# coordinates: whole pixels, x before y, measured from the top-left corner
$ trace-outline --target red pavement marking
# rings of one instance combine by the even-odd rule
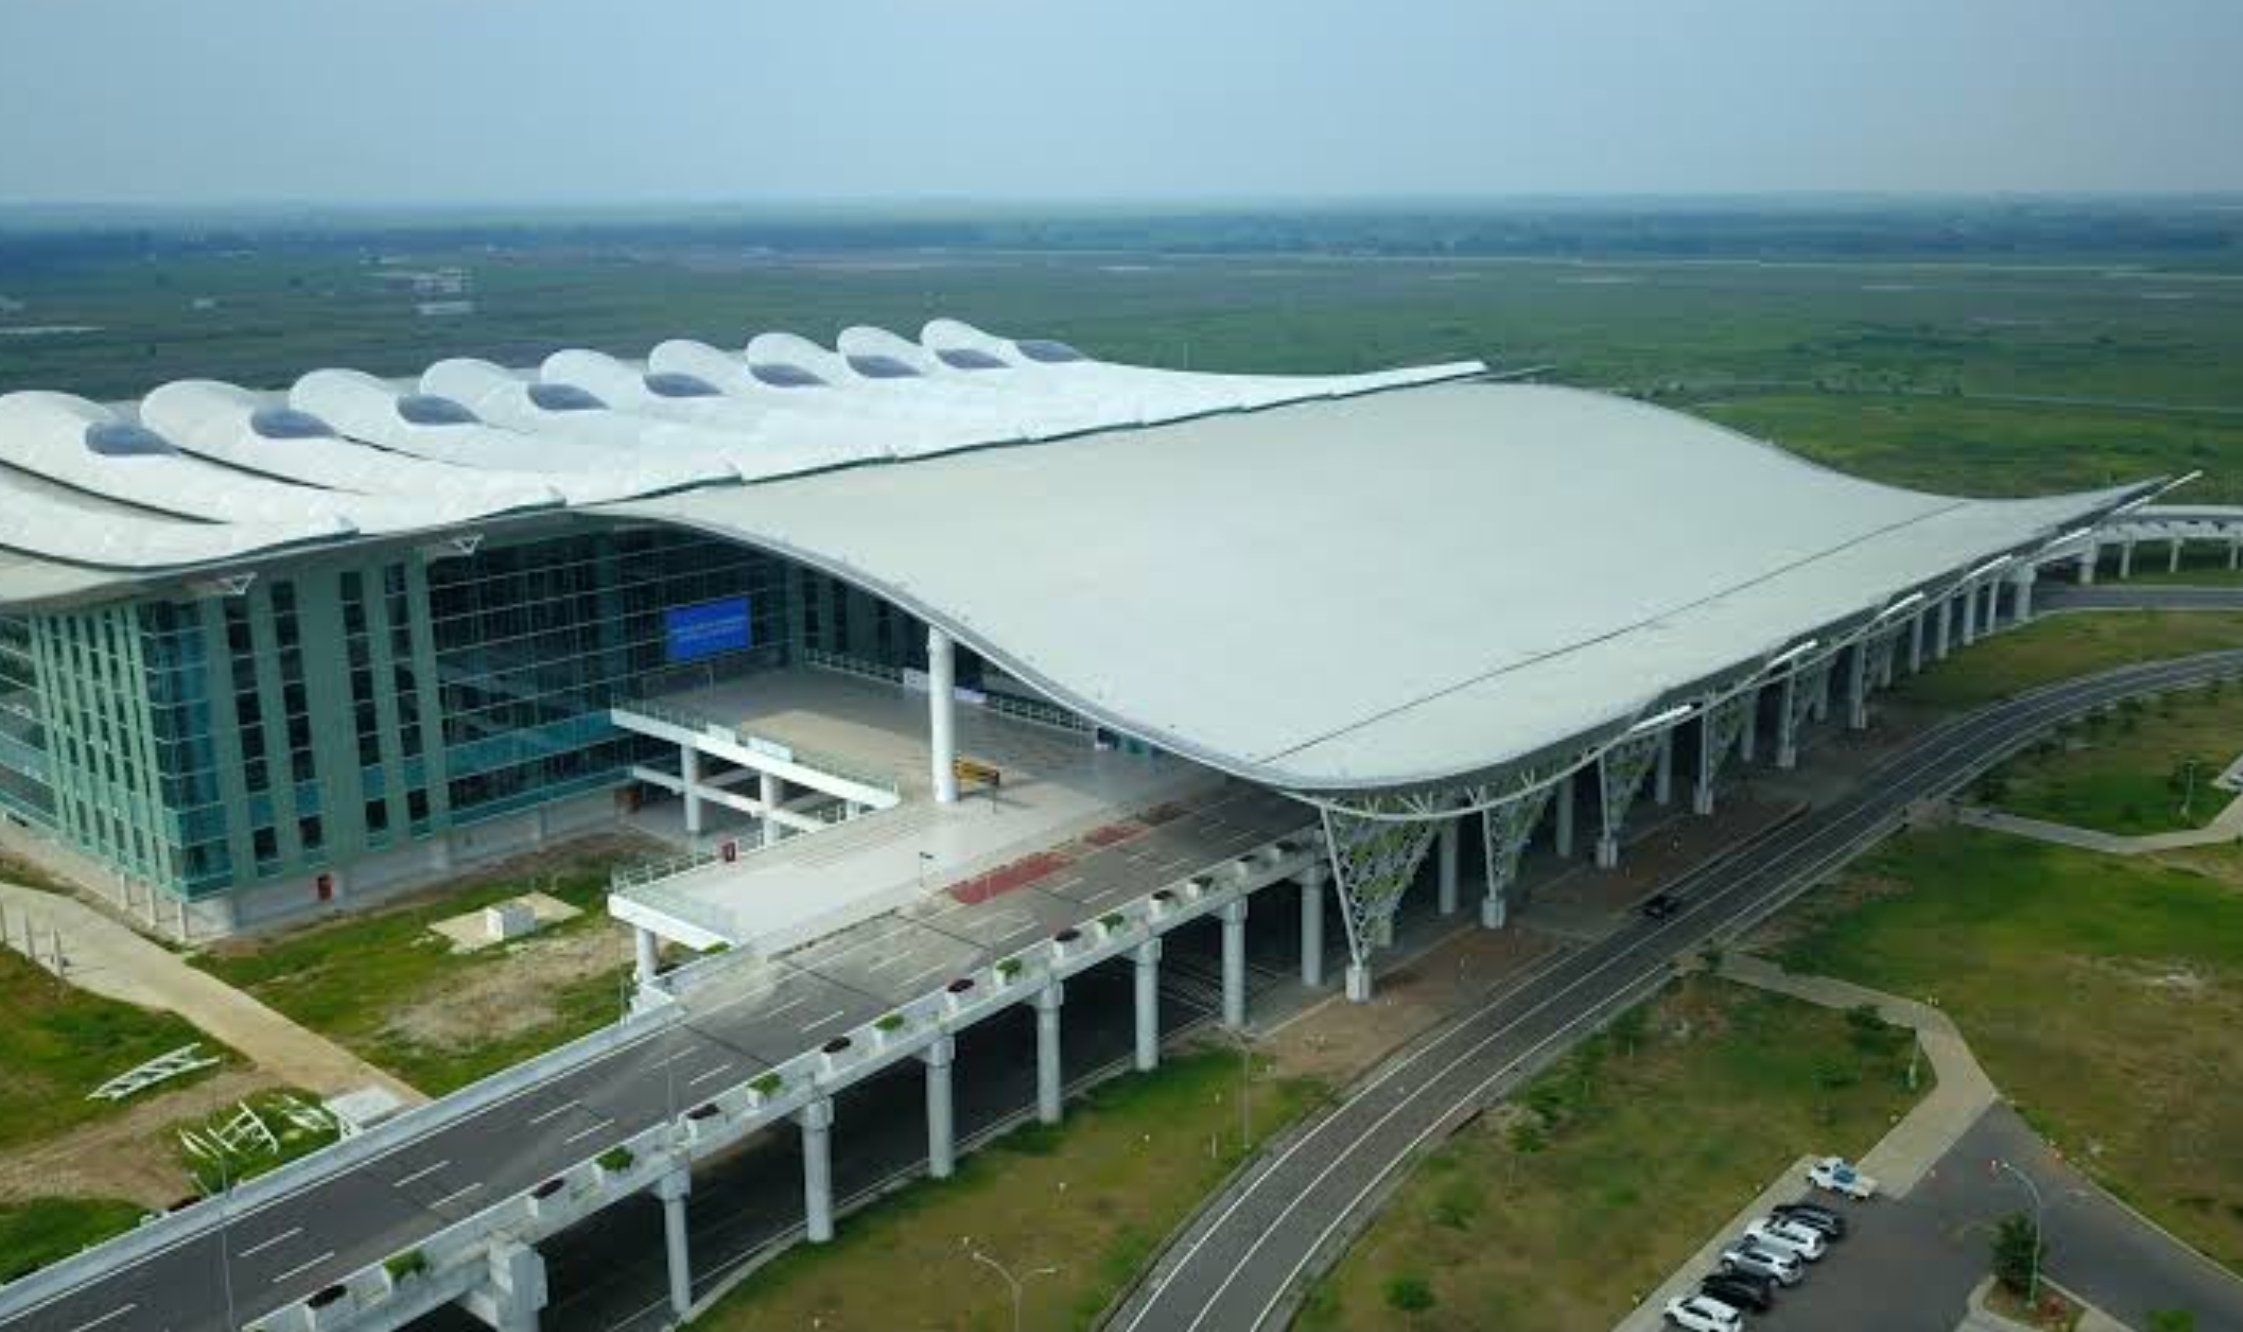
[[[1095,847],[1106,848],[1141,835],[1147,830],[1142,824],[1133,822],[1122,822],[1101,827],[1085,834],[1082,840]]]
[[[1149,826],[1158,826],[1182,817],[1190,812],[1188,805],[1180,801],[1172,801],[1161,805],[1141,815],[1139,821]]]
[[[1045,878],[1072,863],[1071,858],[1057,851],[1045,851],[1034,854],[953,886],[949,891],[955,900],[972,906]]]

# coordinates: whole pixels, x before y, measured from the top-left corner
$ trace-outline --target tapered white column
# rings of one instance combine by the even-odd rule
[[[1454,818],[1443,821],[1439,826],[1436,842],[1437,906],[1438,914],[1443,917],[1453,916],[1458,909],[1460,844],[1460,819]]]
[[[1324,886],[1328,872],[1321,866],[1315,866],[1300,875],[1298,881],[1300,889],[1300,973],[1302,986],[1310,988],[1320,987],[1324,981]]]
[[[1923,665],[1925,642],[1925,611],[1919,611],[1910,619],[1908,668],[1911,675],[1919,674]]]
[[[1159,964],[1162,954],[1162,939],[1152,938],[1141,943],[1133,950],[1134,1012],[1134,1068],[1140,1072],[1149,1072],[1158,1067],[1160,1044],[1159,1013]]]
[[[2183,540],[2180,536],[2174,536],[2169,543],[2169,550],[2168,573],[2178,573],[2181,563]]]
[[[2099,558],[2099,544],[2091,540],[2081,554],[2079,560],[2077,579],[2079,586],[2094,586]]]
[[[803,1156],[803,1178],[806,1218],[805,1237],[811,1243],[826,1243],[833,1237],[833,1210],[830,1152],[830,1133],[834,1115],[831,1099],[820,1098],[805,1105],[795,1116],[800,1127]]]
[[[944,1034],[919,1053],[925,1068],[925,1107],[927,1124],[929,1175],[935,1179],[950,1178],[955,1167],[954,1097],[952,1068],[955,1055],[955,1039]]]
[[[704,829],[703,803],[700,793],[701,754],[691,744],[681,745],[680,765],[684,822],[684,830],[690,836],[698,836]]]
[[[1975,643],[1978,631],[1978,589],[1975,585],[1963,588],[1961,596],[1962,606],[1960,633],[1961,644],[1966,647]]]
[[[1764,687],[1755,685],[1749,692],[1738,739],[1739,759],[1749,763],[1755,759],[1757,747],[1758,720]]]
[[[1245,947],[1248,900],[1241,896],[1223,906],[1220,913],[1222,928],[1222,990],[1223,1024],[1235,1032],[1246,1027],[1247,1003]]]
[[[1775,763],[1779,770],[1793,770],[1797,763],[1797,696],[1799,683],[1797,671],[1786,673],[1781,692]]]
[[[1673,795],[1673,748],[1674,728],[1671,726],[1660,732],[1655,753],[1653,779],[1653,797],[1655,805],[1662,807],[1671,804]]]
[[[2129,538],[2122,541],[2120,545],[2120,559],[2118,573],[2119,577],[2123,580],[2130,578],[2134,545],[2134,541]]]
[[[1715,799],[1712,776],[1714,741],[1717,717],[1721,711],[1720,707],[1708,705],[1699,710],[1697,763],[1692,790],[1693,812],[1701,817],[1713,814]]]
[[[1938,605],[1935,626],[1933,656],[1935,660],[1944,660],[1950,655],[1954,603],[1951,596],[1941,600]]]
[[[784,781],[773,773],[763,772],[759,776],[759,800],[765,811],[762,822],[761,843],[766,846],[776,844],[784,834],[784,830],[775,815],[784,801]]]
[[[1048,983],[1035,994],[1038,1084],[1037,1105],[1038,1120],[1047,1124],[1056,1124],[1061,1120],[1063,1094],[1061,1010],[1064,999],[1063,986],[1055,980]]]
[[[2231,538],[2229,544],[2227,566],[2231,571],[2243,566],[2243,539]]]
[[[2013,585],[2013,600],[2012,615],[2014,624],[2022,625],[2031,621],[2033,591],[2038,573],[2031,567],[2027,567],[2016,576]]]
[[[681,1322],[692,1312],[692,1287],[687,1219],[687,1199],[690,1193],[690,1172],[685,1168],[657,1178],[654,1191],[663,1204],[665,1240],[670,1301],[673,1312]]]
[[[1570,859],[1574,853],[1575,833],[1574,789],[1576,785],[1575,774],[1569,773],[1557,780],[1553,798],[1554,805],[1553,848],[1559,857]]]
[[[1864,640],[1856,643],[1849,651],[1847,696],[1848,710],[1848,729],[1855,731],[1867,730],[1868,725],[1867,682],[1867,660],[1868,642]]]
[[[936,801],[953,804],[958,798],[958,784],[955,768],[955,651],[953,641],[947,633],[930,626],[928,633],[931,769]]]
[[[635,980],[638,985],[645,986],[654,983],[658,973],[658,942],[654,932],[641,926],[633,926],[635,962]]]

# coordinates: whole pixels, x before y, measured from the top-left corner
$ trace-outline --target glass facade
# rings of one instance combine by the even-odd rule
[[[409,551],[360,565],[312,559],[258,578],[244,594],[135,602],[67,612],[0,616],[0,809],[175,895],[197,898],[281,877],[311,873],[449,829],[622,784],[659,743],[611,727],[606,709],[635,695],[783,662],[802,637],[801,593],[811,577],[758,550],[673,531],[623,528],[485,545],[468,554]],[[911,644],[890,615],[880,620],[880,660],[901,661]],[[705,626],[688,650],[679,634],[686,622]]]

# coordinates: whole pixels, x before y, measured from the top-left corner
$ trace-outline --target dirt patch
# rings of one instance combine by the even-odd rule
[[[1469,928],[1408,963],[1379,974],[1371,1003],[1357,1005],[1337,996],[1283,1028],[1259,1046],[1281,1074],[1315,1076],[1337,1085],[1357,1076],[1406,1043],[1462,1011],[1512,987],[1555,958],[1564,946],[1558,939],[1526,927],[1491,931]]]
[[[0,1201],[12,1202],[47,1196],[117,1197],[157,1209],[172,1204],[191,1190],[190,1182],[179,1162],[171,1127],[183,1121],[204,1117],[255,1092],[280,1085],[276,1078],[259,1070],[228,1071],[193,1086],[144,1101],[121,1114],[0,1158]]]
[[[555,995],[563,987],[616,966],[623,955],[618,933],[609,929],[587,929],[545,939],[533,939],[503,949],[504,964],[475,968],[435,995],[392,1013],[383,1035],[444,1051],[461,1051],[526,1034],[558,1019]]]
[[[1816,933],[1827,920],[1844,916],[1870,903],[1913,891],[1906,881],[1858,870],[1845,871],[1839,878],[1820,887],[1790,910],[1779,912],[1761,926],[1744,942],[1745,951],[1764,954],[1778,954],[1797,940]]]

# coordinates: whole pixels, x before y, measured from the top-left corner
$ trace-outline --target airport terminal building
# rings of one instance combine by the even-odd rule
[[[397,891],[575,832],[637,821],[682,847],[669,887],[650,882],[619,915],[682,943],[737,942],[722,890],[687,891],[751,851],[904,807],[927,827],[981,781],[1056,785],[1044,833],[1105,809],[1148,809],[1208,782],[1249,784],[1288,796],[1321,831],[1358,960],[1421,861],[1469,828],[1495,886],[1534,836],[1617,858],[1630,803],[1685,783],[1706,811],[1722,764],[1756,753],[1788,767],[1807,725],[1863,723],[1870,694],[1905,669],[2028,611],[2038,565],[2092,556],[2094,526],[2147,501],[2157,486],[1999,502],[1917,494],[1846,478],[1701,421],[1610,395],[1502,381],[1479,362],[1359,375],[1279,378],[1145,370],[938,319],[916,341],[857,327],[832,347],[766,333],[736,352],[670,341],[640,362],[569,350],[528,371],[450,360],[407,382],[319,369],[282,392],[179,381],[126,405],[27,391],[0,398],[0,845],[86,882],[161,932],[201,939]],[[1003,858],[987,843],[948,867],[979,874]]]

